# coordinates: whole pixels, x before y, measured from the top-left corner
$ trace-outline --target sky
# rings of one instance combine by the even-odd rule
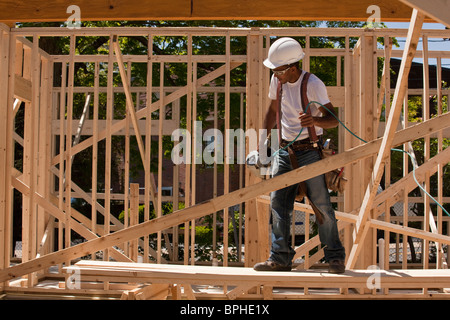
[[[450,40],[447,40],[435,38],[428,38],[428,51],[446,51],[450,52]],[[408,29],[410,22],[403,22],[389,23],[385,22],[385,25],[389,28],[395,28]],[[430,29],[445,30],[445,25],[438,23],[424,23],[422,29]],[[450,59],[442,59],[442,67],[446,68],[450,68]],[[406,38],[397,38],[400,46],[399,50],[404,48]],[[436,59],[429,58],[429,65],[436,65]],[[422,51],[422,41],[421,39],[417,49]],[[422,63],[422,59],[414,59],[415,63],[416,62]]]

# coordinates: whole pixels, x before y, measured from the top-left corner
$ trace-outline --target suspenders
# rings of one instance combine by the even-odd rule
[[[306,72],[302,80],[300,88],[301,100],[303,109],[307,108],[306,113],[311,114],[311,109],[308,105],[309,101],[307,95],[307,83],[311,74]],[[282,136],[281,133],[281,119],[282,115],[281,108],[282,86],[280,82],[278,83],[277,94],[278,110],[276,116],[278,130],[279,136],[279,142],[281,143]],[[308,131],[310,140],[314,147],[318,147],[318,142],[319,140],[316,133],[315,126],[307,127]]]
[[[277,117],[276,117],[279,136],[279,142],[281,143],[282,136],[281,135],[281,103],[282,89],[280,81],[277,90],[277,98],[278,104]],[[304,109],[308,105],[307,90],[307,82],[311,73],[306,73],[302,79],[301,88],[301,94],[302,106]],[[307,189],[305,181],[299,183],[296,199],[298,201],[302,201],[307,195]],[[315,127],[308,127],[308,130],[311,142],[313,143],[314,147],[318,147],[318,139],[315,131]],[[288,151],[292,167],[294,168],[298,168],[298,164],[297,159],[293,150],[291,146],[286,150]],[[317,221],[319,225],[323,223],[323,219],[322,214],[311,200],[310,203],[316,216]],[[311,113],[309,106],[307,111],[307,113]]]

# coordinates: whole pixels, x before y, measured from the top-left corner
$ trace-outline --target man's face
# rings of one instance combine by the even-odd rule
[[[295,66],[291,65],[285,65],[277,68],[273,69],[274,76],[278,78],[279,81],[283,84],[287,83],[288,82],[294,82],[299,78],[297,77],[296,79],[296,70]]]

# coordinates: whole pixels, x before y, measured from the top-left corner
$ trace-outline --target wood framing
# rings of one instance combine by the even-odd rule
[[[274,286],[287,284],[287,276],[270,276],[265,280],[249,268],[270,254],[268,193],[344,166],[349,185],[343,194],[333,194],[339,230],[348,255],[348,274],[319,276],[315,269],[325,268],[319,235],[310,232],[314,221],[311,208],[306,204],[295,203],[295,209],[305,213],[301,221],[293,219],[293,230],[297,221],[303,223],[302,243],[295,246],[295,286],[304,290],[296,298],[316,297],[311,293],[333,281],[337,291],[336,297],[355,297],[353,289],[361,296],[379,296],[365,286],[369,276],[367,266],[382,263],[384,284],[382,298],[388,298],[395,289],[413,290],[410,280],[422,290],[413,297],[445,297],[444,288],[448,286],[448,275],[444,269],[448,262],[450,218],[424,195],[413,193],[419,182],[445,206],[450,200],[444,189],[445,167],[450,161],[450,149],[445,148],[445,138],[449,138],[448,88],[442,86],[442,60],[450,56],[448,52],[430,51],[427,45],[431,38],[450,38],[449,30],[420,30],[424,15],[414,10],[411,30],[290,28],[285,29],[233,28],[86,28],[70,30],[65,28],[0,28],[0,106],[5,116],[0,121],[0,171],[6,178],[0,186],[0,280],[2,291],[19,290],[15,285],[20,282],[22,290],[37,290],[36,283],[50,274],[49,268],[57,265],[58,271],[52,276],[71,280],[70,273],[80,267],[83,280],[101,279],[91,289],[110,292],[128,299],[180,297],[196,298],[196,284],[222,285],[222,297],[233,299],[249,297],[278,298]],[[339,152],[332,157],[272,179],[262,180],[237,162],[238,151],[246,154],[258,145],[250,134],[261,128],[268,101],[269,71],[261,65],[272,40],[282,36],[295,36],[304,44],[306,56],[301,67],[314,73],[325,60],[335,72],[326,84],[331,99],[346,126],[368,142],[361,142],[339,127]],[[401,177],[395,182],[390,175],[390,147],[408,148],[415,142],[424,144],[422,155],[417,151],[414,173],[409,170],[409,159],[401,159]],[[406,116],[409,100],[426,97],[436,93],[436,113],[411,122]],[[222,141],[214,137],[214,147],[225,147],[222,162],[199,166],[195,161],[203,154],[208,129],[222,134]],[[199,266],[196,254],[199,227],[206,226],[205,217],[211,217],[214,241],[208,246],[207,267]],[[409,64],[414,57],[424,57],[423,89],[409,89],[407,82]],[[67,42],[69,52],[63,55],[49,55],[38,47],[44,37],[60,37]],[[191,134],[186,140],[185,162],[178,163],[163,156],[182,144],[171,135],[181,127]],[[106,41],[100,54],[78,54],[77,43],[85,37],[101,37]],[[162,37],[182,40],[179,54],[161,54],[152,49]],[[209,36],[222,41],[214,56],[195,52],[199,40]],[[12,225],[17,218],[17,210],[23,216],[23,229],[18,236],[23,246],[21,257],[15,256]],[[395,93],[390,87],[390,58],[404,56]],[[127,54],[120,41],[138,37],[143,45],[141,54]],[[408,237],[425,253],[418,264],[407,255]],[[78,181],[76,161],[81,157],[92,174],[87,181]],[[169,82],[166,78],[176,64],[187,74],[184,82]],[[437,85],[429,84],[428,60],[431,56],[437,60]],[[393,37],[408,37],[407,48],[404,52],[390,46]],[[90,85],[81,85],[74,79],[77,71],[92,79]],[[336,47],[317,47],[316,40],[333,38]],[[209,105],[206,124],[198,124],[204,104]],[[235,54],[233,42],[239,39],[247,52]],[[136,69],[146,70],[140,84],[134,82]],[[427,258],[434,245],[438,250],[437,263]],[[211,198],[199,200],[202,188],[211,190]],[[385,70],[378,88],[378,72],[382,63]],[[415,214],[412,209],[424,203],[423,213]],[[113,161],[120,161],[120,173],[114,173]],[[133,178],[132,170],[139,166],[140,179]],[[201,175],[202,170],[211,170],[210,180]],[[242,146],[233,140],[243,136],[247,139]],[[424,49],[414,50],[420,38],[424,44]],[[241,75],[241,83],[234,85],[234,74]],[[86,203],[88,210],[76,206],[75,201]],[[23,132],[16,128],[15,121],[24,125]],[[431,111],[430,104],[424,101],[424,111]],[[173,205],[173,210],[167,213],[166,203]],[[81,258],[94,260],[73,264]],[[211,275],[218,272],[220,263],[221,278]],[[68,281],[63,290],[72,290]],[[299,240],[292,231],[292,242]],[[11,266],[12,258],[21,262]],[[429,279],[436,275],[441,283]],[[382,233],[384,244],[377,242]],[[424,269],[412,272],[411,267]]]
[[[415,54],[419,38],[419,32],[423,25],[424,14],[414,9],[408,34],[407,41],[405,48],[399,77],[398,77],[396,89],[392,105],[387,124],[386,131],[383,137],[382,144],[377,157],[372,175],[372,181],[370,181],[363,200],[356,227],[353,246],[347,264],[347,268],[354,268],[356,261],[356,257],[361,248],[360,244],[366,235],[368,228],[365,228],[364,224],[369,215],[370,210],[369,208],[378,189],[384,170],[383,166],[390,151],[398,122],[400,117],[401,107],[406,90],[406,85],[412,60]]]
[[[4,281],[10,279],[38,270],[45,264],[62,262],[68,259],[73,259],[85,254],[87,252],[94,252],[118,243],[128,241],[146,234],[153,233],[162,228],[166,228],[175,225],[197,218],[204,216],[207,212],[215,212],[227,207],[249,199],[255,198],[262,193],[266,193],[298,182],[298,176],[302,177],[303,181],[322,173],[328,170],[341,167],[358,159],[368,156],[377,152],[381,143],[381,139],[374,141],[333,157],[332,161],[328,158],[308,166],[299,168],[290,173],[268,180],[247,187],[216,198],[207,202],[198,204],[163,217],[157,218],[102,237],[78,245],[74,247],[64,249],[16,266],[0,271],[0,281]],[[403,143],[409,139],[404,133],[403,140],[394,141],[394,145]],[[434,130],[438,130],[441,128],[436,126]],[[446,237],[449,243],[450,243],[450,237]]]

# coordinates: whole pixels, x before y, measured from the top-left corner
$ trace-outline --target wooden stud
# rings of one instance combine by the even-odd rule
[[[164,90],[163,92],[164,84],[165,65],[162,61],[160,64],[160,90],[159,97],[161,104],[159,110],[159,122],[158,145],[158,183],[157,198],[156,215],[158,218],[162,216],[162,189],[163,185],[162,182],[163,178],[162,174],[163,168],[163,160],[162,162],[163,154],[163,145],[162,127],[165,116]],[[157,251],[158,255],[157,258],[157,263],[161,263],[161,231],[157,231]]]
[[[259,133],[259,109],[257,96],[259,91],[258,88],[259,87],[258,82],[259,77],[258,72],[260,63],[262,63],[262,57],[258,57],[259,50],[258,46],[259,42],[259,35],[255,34],[247,37],[247,57],[248,61],[247,66],[247,90],[246,94],[247,100],[246,130],[252,129]],[[245,203],[245,237],[245,254],[246,252],[245,263],[245,267],[252,267],[255,263],[259,262],[257,238],[258,234],[258,226],[256,212],[256,202],[251,197],[248,202]],[[260,179],[250,172],[250,170],[246,170],[245,185],[248,186],[254,185]],[[250,146],[248,141],[246,141],[246,155],[253,151],[249,148],[256,148],[256,146]],[[258,194],[265,193],[262,189]],[[256,28],[253,32],[257,33]]]
[[[217,256],[217,212],[213,212],[213,245],[212,243],[213,249],[213,264],[218,263]],[[218,187],[218,156],[216,152],[215,156],[213,176],[213,198],[217,197],[218,193],[217,189]],[[218,94],[216,91],[214,94],[214,129],[218,129]],[[218,147],[218,142],[214,137],[214,147],[217,151]]]
[[[148,59],[147,66],[147,77],[146,106],[150,106],[152,104],[153,72],[153,38],[152,34],[148,35],[147,55]],[[154,194],[152,197],[151,192],[155,192],[154,182],[152,174],[150,170],[150,166],[147,166],[145,172],[145,178],[144,186],[145,184],[144,197],[145,204],[144,211],[144,221],[148,221],[150,217],[150,202],[151,198],[154,202]],[[145,150],[146,152],[145,157],[145,161],[150,163],[151,159],[151,144],[152,130],[151,125],[152,113],[150,108],[145,108],[147,109],[146,118],[146,131]],[[149,236],[145,234],[144,239],[144,262],[149,262]],[[155,202],[152,203],[155,205]]]
[[[139,224],[139,184],[134,183],[130,183],[130,220],[129,225],[132,226]],[[138,243],[137,239],[135,239],[131,241],[130,246],[130,254],[129,256],[133,261],[138,262]]]
[[[66,99],[66,90],[67,68],[67,64],[62,62],[61,87],[59,106],[60,127],[59,138],[59,156],[57,157],[59,162],[59,172],[58,179],[59,183],[58,206],[60,210],[64,210],[64,198],[65,176],[65,165],[64,161],[65,149],[65,127]],[[63,231],[64,229],[63,224],[65,221],[58,219],[58,250],[62,249],[64,248],[63,241]],[[61,269],[61,266],[58,267]]]
[[[429,120],[430,116],[429,91],[429,72],[428,49],[428,36],[422,36],[423,54],[423,89],[422,104],[423,120]],[[423,230],[428,231],[430,227],[430,217],[429,213],[430,207],[430,198],[424,194],[424,215]],[[429,255],[424,253],[427,252],[428,254],[430,246],[428,241],[424,240],[422,249],[424,254],[422,255],[423,265],[424,269],[428,269],[429,265]],[[431,150],[430,141],[430,136],[426,135],[424,138],[424,159],[425,161],[429,159]],[[428,173],[427,173],[425,178],[423,187],[429,194],[430,190],[430,177]]]
[[[93,116],[93,137],[92,162],[92,183],[91,187],[92,191],[91,212],[91,229],[94,234],[98,233],[97,232],[97,196],[98,188],[97,184],[98,172],[98,132],[99,106],[99,63],[95,62],[94,73],[94,93]],[[93,253],[91,258],[95,260],[96,258],[96,253]]]
[[[269,223],[271,212],[269,205],[259,202],[258,201],[256,207],[257,211],[258,235],[258,243],[259,261],[265,261],[269,258],[270,254],[270,243],[269,228],[270,224]]]
[[[50,92],[49,88],[50,84],[50,62],[44,58],[40,57],[41,63],[40,86],[40,108],[38,117],[39,121],[38,142],[38,150],[37,187],[37,191],[47,197],[50,195],[50,170],[49,161],[51,153],[50,143],[46,143],[51,141],[51,132],[47,125],[51,120],[51,105],[49,97]],[[53,224],[50,220],[50,216],[46,211],[39,207],[37,209],[37,239],[36,254],[39,254],[38,249],[44,252],[48,249],[48,244],[46,241],[49,237],[50,229],[49,231],[46,227]]]
[[[437,58],[437,66],[436,82],[437,92],[436,96],[437,102],[437,114],[441,115],[443,110],[442,109],[443,105],[442,100],[442,62],[441,58]],[[443,203],[443,165],[439,164],[437,172],[438,174],[438,195],[437,200],[439,203]],[[447,261],[445,261],[445,256],[442,245],[443,244],[437,243],[437,268],[443,268],[447,269],[448,267]],[[443,228],[442,219],[443,221],[443,212],[442,208],[438,205],[437,212],[437,233],[442,234]],[[443,136],[442,131],[438,131],[438,152],[443,152]]]
[[[65,167],[64,183],[65,197],[65,212],[66,212],[64,224],[65,225],[64,244],[66,248],[71,247],[71,232],[72,228],[71,226],[72,208],[71,203],[72,195],[71,197],[72,189],[72,163],[71,150],[73,142],[72,131],[73,105],[74,69],[75,67],[74,58],[76,47],[76,36],[70,36],[70,60],[68,66],[69,70],[68,75],[67,109],[66,114],[67,123],[65,136],[66,140]],[[66,260],[64,264],[70,265],[70,260]],[[33,188],[31,189],[29,194],[34,194]]]
[[[0,184],[0,254],[0,270],[9,266],[10,262],[11,249],[12,247],[10,226],[12,221],[11,204],[10,170],[12,154],[11,150],[12,138],[13,115],[10,109],[10,103],[7,102],[12,100],[12,96],[14,92],[14,85],[9,75],[14,72],[10,66],[14,66],[15,56],[15,48],[14,43],[15,37],[12,37],[8,31],[0,30],[0,100],[0,109],[3,116],[0,118],[0,175],[5,176],[4,180]],[[5,283],[0,282],[0,290],[4,287]]]
[[[114,94],[112,89],[113,85],[114,57],[114,42],[113,35],[110,35],[109,40],[109,49],[108,60],[107,79],[106,124],[105,158],[105,169],[104,173],[105,177],[105,183],[104,181],[105,189],[104,191],[105,195],[104,206],[105,210],[104,217],[104,234],[109,234],[110,230],[111,212],[110,214],[111,204],[111,182],[112,140],[112,123],[114,112]],[[103,260],[109,261],[109,248],[105,248],[103,252]],[[126,86],[126,76],[123,76],[122,81],[125,88]],[[121,65],[119,60],[119,66]]]
[[[191,167],[190,165],[191,173],[190,185],[191,190],[190,195],[190,205],[195,205],[197,192],[196,193],[197,187],[196,171],[198,161],[197,152],[202,152],[198,148],[197,142],[201,135],[202,129],[198,127],[197,116],[197,63],[193,61],[192,78],[192,106],[191,135],[192,139],[191,144],[192,151],[191,158]],[[190,249],[191,265],[195,265],[195,243],[196,227],[196,223],[195,219],[190,221]]]
[[[230,94],[231,68],[230,64],[231,62],[230,58],[231,52],[230,34],[226,32],[225,42],[226,40],[226,45],[225,80],[225,112],[224,127],[225,131],[224,156],[224,195],[228,194],[230,190],[230,165],[231,153],[230,155],[231,150],[234,150],[234,144],[230,140]],[[226,267],[228,266],[228,252],[229,244],[228,240],[229,222],[229,207],[225,207],[223,210],[223,266]]]
[[[129,171],[130,169],[130,111],[126,107],[125,115],[126,119],[125,136],[125,165],[124,163],[125,169],[125,174],[124,203],[124,228],[128,227],[130,223],[130,209],[129,211],[130,203],[130,185],[129,187],[130,175]],[[126,254],[129,254],[131,243],[125,243],[125,250]],[[130,84],[131,72],[127,72],[127,79],[129,86]],[[131,66],[129,62],[127,65],[128,70],[131,70]],[[139,198],[139,194],[137,197]]]
[[[187,83],[186,90],[187,88],[186,117],[186,128],[187,132],[192,133],[192,107],[193,73],[192,52],[193,54],[193,42],[192,35],[189,34],[187,44],[188,59],[187,70]],[[185,207],[189,207],[191,204],[191,161],[188,160],[192,158],[192,145],[190,141],[187,141],[186,146],[186,152],[185,159],[188,161],[185,165]],[[189,231],[190,225],[189,221],[185,221],[184,226],[184,263],[186,266],[189,262],[189,237],[190,233]]]

